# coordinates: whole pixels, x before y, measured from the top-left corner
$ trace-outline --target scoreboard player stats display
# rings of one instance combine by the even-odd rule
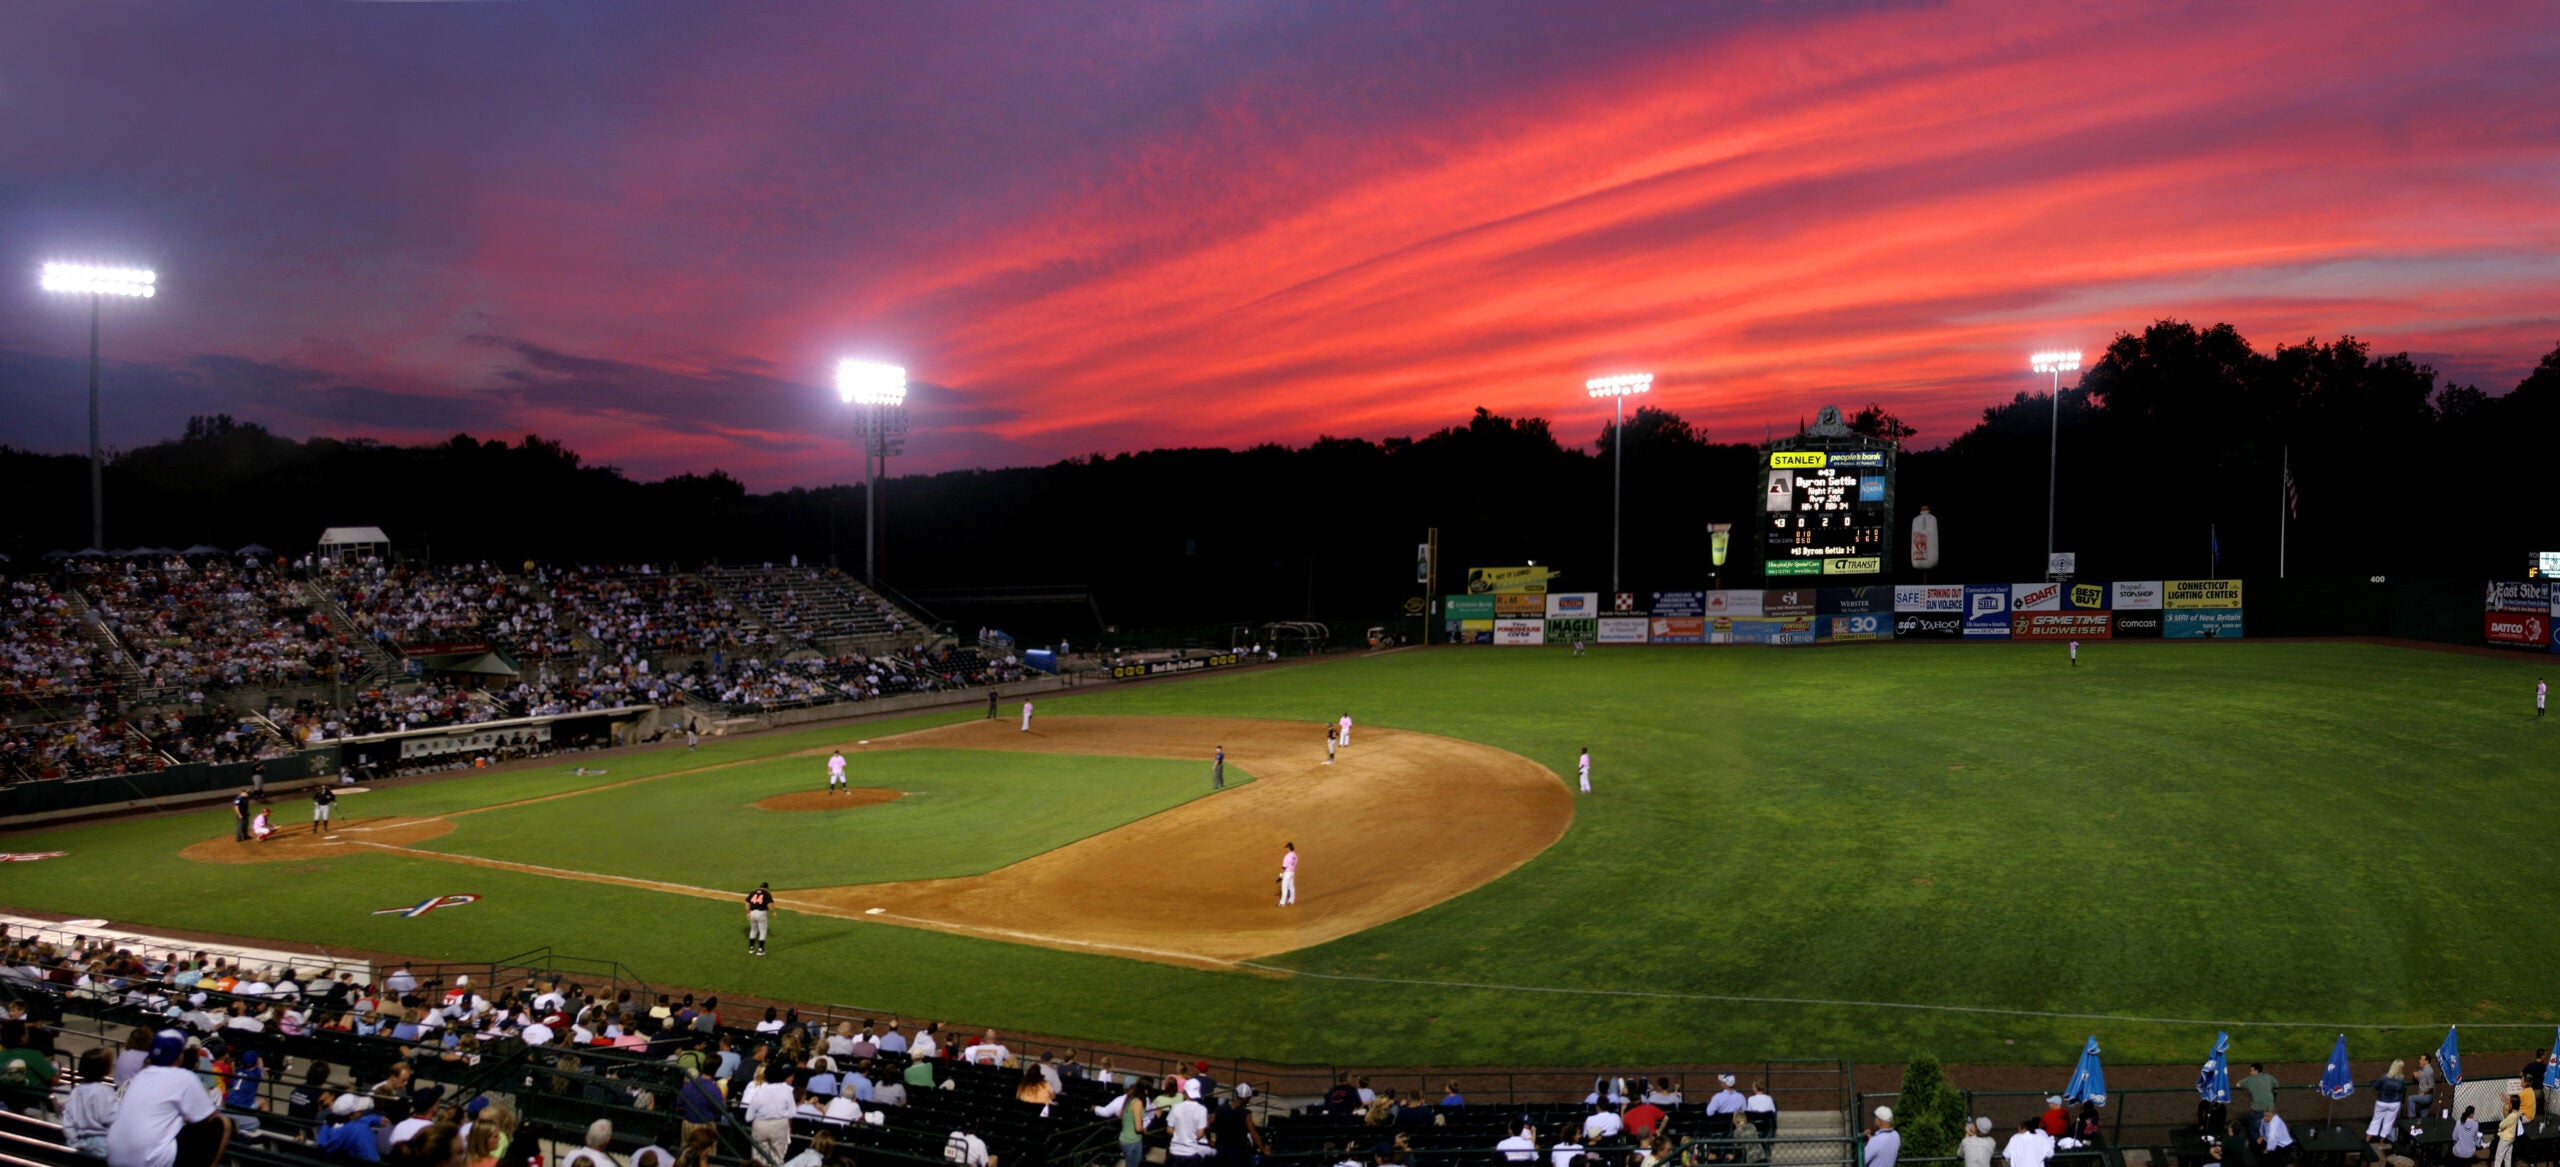
[[[1761,481],[1766,576],[1773,577],[1812,576],[1875,576],[1888,570],[1893,553],[1893,458],[1891,449],[1772,448],[1764,454]]]

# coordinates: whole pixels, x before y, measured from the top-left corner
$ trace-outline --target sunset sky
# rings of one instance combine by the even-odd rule
[[[539,432],[644,478],[721,467],[759,489],[851,480],[858,463],[829,379],[839,356],[877,357],[910,368],[917,429],[898,472],[1035,463],[1092,451],[1420,434],[1482,407],[1553,417],[1567,442],[1589,443],[1607,412],[1582,396],[1586,376],[1651,369],[1658,403],[1737,441],[1831,403],[1895,408],[1934,445],[2021,389],[2033,349],[2088,348],[2163,316],[2232,323],[2259,345],[2351,333],[2503,393],[2560,335],[2560,4],[1555,3],[1206,0],[1195,3],[178,3],[18,0],[1,40],[0,338],[0,442],[55,451],[85,448],[86,310],[35,288],[40,262],[57,257],[156,266],[160,296],[106,305],[108,443],[172,437],[191,413],[227,412],[283,432],[417,440]]]

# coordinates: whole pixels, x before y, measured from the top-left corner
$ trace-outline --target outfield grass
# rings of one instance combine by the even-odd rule
[[[1594,1064],[1796,1055],[2064,1062],[2095,1032],[2116,1060],[2192,1061],[2211,1040],[2212,1024],[2089,1020],[1853,1003],[2122,1015],[2233,1024],[2235,1059],[2318,1058],[2343,1022],[2411,1027],[2352,1037],[2359,1054],[2411,1054],[2460,1020],[2474,1049],[2547,1042],[2555,1010],[2534,991],[2560,932],[2533,872],[2560,818],[2550,794],[2558,724],[2531,718],[2530,686],[2548,664],[2361,644],[2091,644],[2075,671],[2055,647],[1945,644],[1778,650],[1432,650],[1066,695],[1042,701],[1043,712],[1356,719],[1487,742],[1570,773],[1575,750],[1592,747],[1596,787],[1557,846],[1502,881],[1396,923],[1267,962],[1305,975],[1201,971],[784,913],[771,959],[737,957],[732,905],[375,854],[307,864],[215,867],[169,859],[178,845],[227,830],[224,812],[18,837],[13,849],[70,849],[72,858],[0,868],[0,902],[134,921],[471,959],[536,946],[621,959],[653,979],[1211,1053],[1301,1061]],[[412,813],[521,796],[536,784],[502,775],[370,795],[361,813]],[[490,895],[484,904],[402,922],[357,912],[459,889]],[[742,757],[832,741],[824,730],[706,746]],[[647,765],[700,764],[679,751],[615,764],[614,782]],[[461,831],[431,845],[484,846]]]

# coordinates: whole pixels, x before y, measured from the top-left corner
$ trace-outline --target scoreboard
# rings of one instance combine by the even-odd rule
[[[1895,528],[1892,509],[1892,451],[1885,449],[1771,449],[1763,455],[1762,489],[1767,576],[1876,576],[1888,570]]]

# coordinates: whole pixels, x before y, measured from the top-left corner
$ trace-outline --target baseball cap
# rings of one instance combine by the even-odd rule
[[[1993,1121],[1988,1117],[1977,1117],[1974,1121],[1974,1128],[1981,1133],[1988,1134],[1993,1128]]]
[[[1880,1106],[1875,1109],[1874,1114],[1877,1119],[1887,1122],[1891,1122],[1893,1118],[1893,1113],[1890,1107]]]
[[[463,1109],[465,1114],[476,1118],[481,1112],[489,1106],[491,1101],[487,1095],[478,1095],[465,1104]]]
[[[157,1066],[173,1066],[177,1064],[186,1049],[186,1039],[174,1031],[163,1031],[154,1037],[148,1052],[148,1063]]]
[[[1254,1093],[1253,1087],[1246,1083],[1238,1083],[1234,1091],[1235,1097],[1239,1099],[1250,1099]]]

